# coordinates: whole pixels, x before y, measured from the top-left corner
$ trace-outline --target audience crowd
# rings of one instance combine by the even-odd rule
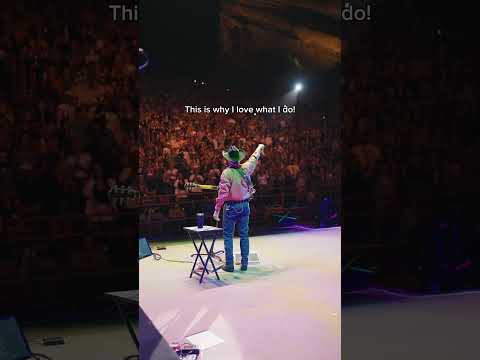
[[[343,98],[344,124],[343,142],[344,172],[342,195],[345,210],[343,242],[352,246],[361,246],[375,241],[387,244],[387,255],[379,256],[370,250],[368,256],[378,259],[372,261],[389,276],[389,283],[393,285],[395,277],[407,278],[408,286],[437,291],[461,287],[478,286],[479,256],[479,228],[474,209],[478,202],[479,162],[474,160],[480,152],[478,115],[479,105],[475,96],[479,90],[477,65],[478,55],[467,50],[472,45],[462,46],[454,36],[431,24],[409,20],[410,28],[402,23],[402,32],[388,31],[388,25],[380,25],[382,32],[373,24],[369,26],[352,25],[347,29],[344,41],[343,67],[344,71]],[[424,279],[423,283],[415,284],[418,279]]]
[[[275,194],[279,200],[283,192],[294,192],[294,200],[290,206],[320,206],[322,185],[339,185],[343,173],[344,243],[356,246],[374,241],[386,244],[386,254],[377,265],[386,273],[414,278],[421,272],[427,288],[433,291],[478,285],[480,263],[478,239],[480,231],[474,210],[479,201],[477,188],[480,181],[480,167],[476,157],[480,152],[477,92],[479,85],[477,66],[478,54],[466,51],[457,38],[440,28],[413,19],[401,34],[390,31],[379,31],[373,26],[347,26],[343,43],[343,134],[337,123],[319,113],[232,115],[186,113],[186,105],[213,105],[212,97],[201,95],[194,86],[188,96],[176,94],[175,89],[142,97],[140,104],[137,71],[138,27],[133,23],[115,24],[107,7],[94,1],[73,2],[67,7],[55,3],[24,0],[4,5],[0,17],[0,233],[4,233],[11,224],[31,217],[84,215],[92,222],[112,218],[116,212],[106,194],[113,185],[138,186],[143,194],[168,196],[165,217],[178,218],[186,216],[180,204],[193,195],[185,191],[185,182],[217,184],[225,164],[220,151],[233,144],[251,153],[260,142],[266,144],[266,152],[253,179],[260,194]],[[90,236],[86,236],[73,262],[85,267],[85,261],[105,262]],[[9,249],[1,241],[0,259],[10,256]]]
[[[161,194],[168,206],[155,214],[161,218],[179,219],[192,216],[200,210],[208,214],[213,213],[214,192],[201,194],[202,190],[185,191],[185,184],[189,182],[217,185],[226,162],[222,156],[222,151],[232,144],[246,151],[248,157],[260,143],[266,144],[266,151],[252,178],[257,191],[256,199],[251,205],[257,221],[262,222],[271,217],[273,209],[279,210],[296,207],[309,209],[301,220],[318,224],[318,213],[324,195],[339,187],[341,172],[339,132],[340,128],[335,122],[313,111],[299,112],[293,115],[275,114],[243,114],[189,113],[186,105],[199,105],[214,108],[215,102],[226,104],[219,99],[221,91],[204,90],[192,85],[189,93],[180,95],[172,90],[169,94],[143,96],[140,110],[139,157],[140,187],[144,194]],[[190,199],[201,200],[193,204]]]
[[[72,213],[91,214],[108,211],[105,189],[113,184],[134,184],[136,180],[136,145],[138,101],[136,58],[137,33],[135,27],[110,21],[109,9],[90,2],[90,6],[74,2],[68,7],[26,1],[13,4],[1,14],[0,58],[2,91],[0,98],[0,159],[2,167],[2,188],[2,211],[4,216],[49,215]],[[99,13],[104,15],[105,21],[98,22]]]
[[[123,238],[136,239],[136,219],[131,227],[118,225],[121,214],[112,204],[107,191],[114,185],[137,187],[148,197],[152,195],[167,196],[164,217],[177,219],[187,216],[182,204],[193,196],[185,191],[185,182],[216,184],[225,165],[220,152],[233,143],[250,154],[260,142],[268,148],[253,178],[259,195],[270,194],[281,206],[318,207],[324,193],[319,191],[321,185],[339,185],[341,174],[339,127],[334,121],[318,113],[287,115],[243,115],[187,114],[185,105],[213,105],[210,97],[197,95],[195,87],[187,97],[172,91],[145,96],[140,105],[137,63],[138,47],[138,26],[134,23],[115,23],[108,7],[92,0],[72,1],[69,6],[56,2],[41,3],[31,0],[22,0],[4,6],[0,15],[0,214],[0,269],[6,273],[20,269],[25,278],[45,272],[58,274],[59,265],[92,272],[104,267],[114,260],[108,254],[120,251],[118,231]],[[282,201],[286,192],[294,193],[291,203]],[[80,219],[75,225],[65,218]],[[129,249],[128,257],[137,250]]]
[[[5,4],[0,14],[0,136],[0,229],[2,239],[0,255],[2,266],[10,264],[14,270],[21,262],[37,273],[55,263],[69,261],[80,266],[84,259],[90,259],[81,266],[92,269],[103,263],[104,237],[82,236],[74,239],[70,228],[70,238],[62,242],[54,236],[65,237],[65,229],[55,224],[65,217],[81,217],[86,219],[79,234],[84,234],[87,223],[102,220],[112,220],[115,214],[107,195],[108,189],[115,184],[136,186],[138,165],[137,150],[138,121],[137,54],[138,28],[132,23],[115,23],[107,6],[94,1],[73,1],[66,6],[58,2],[43,2],[24,0]],[[75,253],[70,242],[75,241]],[[36,249],[24,251],[29,246]]]
[[[140,124],[139,167],[142,179],[141,186],[145,192],[169,195],[179,200],[189,196],[184,187],[186,182],[217,185],[222,171],[227,164],[222,155],[222,151],[232,144],[246,151],[248,157],[259,143],[266,144],[266,152],[253,176],[253,181],[260,196],[283,191],[289,191],[295,194],[294,205],[303,206],[316,200],[322,185],[339,185],[341,173],[339,128],[320,114],[308,114],[315,122],[300,127],[302,113],[293,115],[273,114],[236,114],[228,115],[211,113],[189,113],[185,110],[187,105],[213,106],[209,96],[187,96],[188,102],[175,95],[158,94],[142,97]],[[192,92],[199,91],[192,87]]]
[[[317,206],[322,196],[317,185],[338,185],[341,177],[339,127],[320,114],[270,115],[247,116],[243,115],[186,114],[185,105],[214,105],[211,95],[216,90],[212,87],[209,95],[199,95],[198,88],[172,90],[169,95],[158,93],[144,97],[140,105],[137,69],[138,29],[134,23],[115,23],[107,6],[91,1],[73,2],[67,7],[54,2],[43,4],[34,1],[24,0],[7,5],[0,15],[0,182],[3,190],[0,195],[0,231],[3,235],[1,258],[9,258],[12,269],[21,262],[37,269],[47,268],[59,258],[78,267],[87,266],[81,259],[88,258],[99,266],[104,263],[102,249],[115,246],[106,243],[105,236],[97,236],[88,231],[79,239],[77,251],[67,257],[65,244],[38,241],[32,245],[36,238],[66,236],[65,226],[57,225],[66,217],[83,218],[83,229],[93,229],[92,224],[117,220],[119,213],[108,197],[108,190],[115,185],[137,187],[146,195],[163,195],[168,197],[162,210],[166,218],[177,219],[187,217],[183,204],[193,196],[184,189],[185,182],[216,184],[225,165],[220,152],[232,143],[251,153],[259,143],[265,143],[268,149],[253,179],[260,195],[270,194],[279,206]],[[21,232],[25,238],[33,237],[27,243],[34,247],[27,251],[11,246]],[[290,204],[282,200],[285,190],[294,194]],[[300,126],[302,117],[311,124]],[[69,234],[73,236],[72,224]]]

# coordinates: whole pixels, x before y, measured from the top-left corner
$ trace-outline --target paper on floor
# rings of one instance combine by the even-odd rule
[[[224,342],[224,340],[220,338],[211,332],[210,331],[207,331],[199,333],[190,336],[186,338],[187,341],[201,350],[204,350]]]

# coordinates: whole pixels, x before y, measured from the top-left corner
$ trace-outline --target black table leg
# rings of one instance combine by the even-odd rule
[[[212,270],[209,271],[208,267],[210,263],[216,276],[217,280],[220,280],[220,278],[212,258],[218,253],[222,253],[224,251],[220,251],[216,253],[214,251],[216,237],[214,234],[210,247],[207,246],[206,241],[202,235],[197,232],[198,237],[200,241],[200,245],[198,247],[196,240],[196,236],[192,236],[190,232],[188,232],[189,238],[193,242],[196,253],[191,255],[191,257],[195,256],[195,260],[192,267],[190,274],[191,279],[194,273],[200,277],[199,281],[201,284],[206,273],[208,275]],[[199,257],[203,267],[201,272],[196,271]],[[205,249],[205,253],[203,253],[203,249]],[[206,256],[206,259],[203,257]]]
[[[200,258],[200,252],[194,240],[192,238],[192,241],[194,245],[196,253],[196,255],[194,263],[192,267],[191,273],[190,275],[190,279],[195,271],[195,269],[199,256]]]
[[[208,265],[209,259],[213,269],[213,270],[218,280],[220,280],[217,270],[214,263],[213,264],[212,255],[214,255],[215,254],[213,250],[214,250],[214,246],[215,244],[216,238],[214,237],[211,244],[210,249],[208,252],[207,259],[207,267]]]
[[[193,243],[195,248],[196,253],[196,257],[191,271],[190,278],[192,277],[193,273],[195,273],[195,268],[199,257],[204,269],[206,268],[206,265],[204,261],[203,260],[201,252],[202,250],[202,246],[203,248],[204,244],[206,249],[206,245],[204,243],[203,239],[200,237],[201,242],[200,247],[198,247],[195,241],[191,236],[189,233],[189,236]],[[207,273],[208,275],[208,271],[207,269]]]
[[[208,249],[206,244],[203,238],[201,238],[201,244],[200,249],[202,249],[202,245],[205,249],[206,253],[204,254],[201,253],[201,250],[200,253],[202,261],[202,263],[204,266],[206,273],[209,274],[208,267],[208,261],[203,262],[203,258],[202,255],[206,255],[208,254]]]
[[[200,278],[200,285],[203,281],[203,280],[205,273],[209,274],[208,267],[208,249],[204,239],[199,235],[201,242],[200,248],[201,250],[203,246],[204,247],[206,252],[204,255],[207,255],[207,259],[204,263],[201,255],[200,258],[202,259],[203,269]]]
[[[123,308],[119,301],[115,298],[114,297],[114,301],[120,314],[128,329],[131,337],[135,344],[137,348],[138,351],[139,349],[139,342],[135,332],[133,328],[133,326],[128,318],[128,317],[124,312]]]

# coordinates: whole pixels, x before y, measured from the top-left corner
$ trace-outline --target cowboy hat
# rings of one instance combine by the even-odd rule
[[[246,154],[247,153],[243,150],[239,149],[235,146],[231,146],[226,150],[222,151],[222,153],[223,157],[229,161],[235,162],[239,162],[245,158]]]

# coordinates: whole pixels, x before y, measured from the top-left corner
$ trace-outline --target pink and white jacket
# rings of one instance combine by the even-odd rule
[[[216,199],[215,212],[219,213],[224,203],[230,201],[241,201],[249,199],[251,195],[252,186],[249,180],[250,177],[253,173],[257,165],[258,160],[261,155],[262,147],[259,146],[246,162],[240,165],[239,168],[228,167],[222,171],[218,188],[218,195]]]

